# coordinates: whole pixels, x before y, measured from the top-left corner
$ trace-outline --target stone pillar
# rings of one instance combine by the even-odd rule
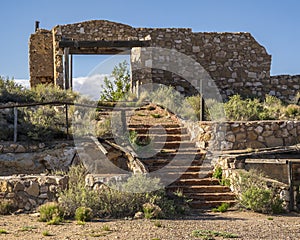
[[[53,57],[54,65],[53,63],[54,71],[54,84],[60,87],[60,88],[64,88],[64,84],[63,67],[63,49],[60,49],[59,46],[59,42],[62,38],[62,35],[61,28],[60,26],[55,26],[52,31],[53,41]]]
[[[53,60],[52,56],[53,52],[52,37],[51,31],[45,30],[40,28],[35,34],[31,34],[29,44],[29,63],[30,79],[30,83],[31,87],[35,86],[42,83],[54,83],[53,66]]]

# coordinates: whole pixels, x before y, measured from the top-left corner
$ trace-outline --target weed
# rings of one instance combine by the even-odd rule
[[[22,231],[30,231],[34,229],[37,229],[37,227],[33,226],[24,226],[19,230]]]
[[[273,217],[268,217],[267,220],[273,220]]]
[[[52,234],[50,234],[50,232],[46,230],[42,232],[42,235],[45,236],[52,236]]]
[[[62,223],[63,219],[61,216],[53,216],[51,220],[47,221],[47,225],[60,225]]]
[[[0,229],[0,234],[8,234],[8,231],[4,229]]]
[[[227,203],[222,203],[219,207],[215,208],[212,209],[213,212],[222,212],[220,213],[226,212],[229,208],[231,206]]]
[[[155,221],[154,224],[154,226],[159,228],[162,227],[162,223],[159,221]]]
[[[85,225],[87,223],[84,221],[77,221],[76,224],[79,225]]]
[[[146,219],[148,219],[157,218],[160,214],[162,211],[160,207],[152,203],[147,203],[143,204],[143,211]]]
[[[89,221],[92,219],[93,215],[92,209],[87,207],[80,207],[76,209],[75,215],[75,219],[78,221],[84,222]]]
[[[222,179],[222,176],[223,172],[221,167],[219,166],[215,168],[213,173],[213,177],[220,180]]]
[[[224,232],[215,231],[209,230],[195,230],[193,231],[192,232],[192,236],[195,237],[201,237],[203,239],[208,240],[212,240],[216,239],[214,237],[231,238],[238,238],[238,235],[232,233]]]
[[[0,202],[0,215],[5,215],[9,214],[12,209],[13,209],[13,202],[11,200],[1,199]]]
[[[150,115],[154,118],[160,118],[163,117],[159,114],[152,114]]]
[[[40,216],[39,221],[46,222],[51,225],[55,225],[58,224],[63,221],[62,214],[63,216],[63,213],[60,208],[58,204],[54,202],[49,202],[45,204],[40,206],[38,210],[39,210]]]
[[[102,230],[105,231],[111,231],[110,227],[107,225],[103,225]]]

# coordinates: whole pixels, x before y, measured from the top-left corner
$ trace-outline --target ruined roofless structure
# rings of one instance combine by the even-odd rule
[[[199,63],[212,78],[223,97],[235,94],[250,96],[263,96],[267,94],[274,95],[284,100],[291,100],[296,94],[299,89],[300,77],[296,76],[283,75],[270,77],[271,56],[267,53],[265,48],[258,43],[250,33],[242,32],[235,33],[227,32],[223,33],[213,32],[194,32],[189,28],[135,28],[128,25],[102,20],[95,20],[78,23],[56,26],[51,30],[47,30],[36,28],[36,32],[31,35],[29,45],[30,85],[34,86],[41,83],[52,83],[66,89],[72,87],[72,54],[117,54],[127,50],[130,54],[131,65],[135,65],[135,61],[144,62],[146,66],[149,56],[143,55],[143,47],[156,47],[175,50],[190,57]],[[187,95],[197,94],[197,89],[182,77],[172,72],[150,68],[132,72],[132,87],[146,83],[159,83],[173,86],[179,91]],[[194,70],[187,67],[185,72],[191,72]]]

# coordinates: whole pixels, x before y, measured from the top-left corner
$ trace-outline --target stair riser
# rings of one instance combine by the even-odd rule
[[[219,196],[218,195],[214,196],[213,195],[209,196],[201,196],[193,194],[188,194],[185,196],[189,199],[193,199],[195,201],[228,201],[232,200],[233,201],[235,200],[235,196],[231,195],[232,194],[227,195]]]
[[[225,202],[229,204],[230,206],[234,206],[232,205],[236,204],[236,201],[229,201],[223,200],[225,201],[211,202],[194,203],[193,202],[189,203],[189,204],[191,208],[202,209],[209,209],[214,208],[219,206],[223,203]]]
[[[145,139],[149,139],[149,138],[154,141],[159,142],[165,141],[169,142],[174,141],[189,141],[190,139],[188,135],[183,135],[180,134],[176,135],[159,135],[161,136],[153,135],[143,135],[139,136],[138,134],[137,139],[139,141],[144,141]]]
[[[156,134],[160,135],[165,133],[170,134],[187,134],[187,130],[186,129],[178,128],[172,128],[168,129],[168,128],[163,130],[159,129],[153,129],[151,130],[151,134]],[[149,129],[145,128],[137,128],[139,129],[132,128],[128,128],[129,131],[134,131],[138,133],[136,134],[147,134],[149,133]]]

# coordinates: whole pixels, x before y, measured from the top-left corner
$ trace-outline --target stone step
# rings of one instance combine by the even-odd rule
[[[162,123],[158,124],[130,124],[129,123],[128,128],[133,128],[137,129],[142,128],[154,128],[152,129],[158,128],[162,128],[160,127],[167,128],[186,128],[181,126],[176,123]]]
[[[222,200],[220,201],[193,201],[189,203],[189,206],[192,208],[201,209],[205,209],[217,207],[221,205],[223,203],[227,203],[231,206],[235,204],[237,202],[234,200]]]
[[[172,141],[188,141],[190,140],[190,136],[187,134],[158,134],[160,135],[152,134],[138,134],[137,136],[137,140],[139,141],[143,141],[145,139],[149,138],[154,141],[156,142],[167,141],[167,142]]]
[[[187,171],[189,172],[183,172],[180,177],[180,179],[195,179],[202,178],[210,174],[209,172],[193,172]],[[169,177],[167,176],[171,177],[175,174],[176,175],[179,173],[177,172],[167,172],[163,171],[163,177]]]
[[[170,149],[174,149],[174,150],[179,148],[184,150],[189,149],[195,150],[195,144],[193,142],[187,141],[168,141],[166,142],[153,142],[153,147],[154,149],[158,149],[160,148],[166,150]]]
[[[220,193],[231,192],[230,188],[225,186],[217,185],[192,185],[194,186],[187,185],[183,185],[179,187],[177,186],[168,186],[167,189],[173,191],[175,191],[179,189],[182,190],[184,195],[187,195],[193,193],[199,193],[197,194],[204,193]]]
[[[163,130],[160,128],[155,128],[155,127],[151,129],[151,133],[153,134],[157,133],[158,134],[187,134],[187,129],[183,127],[169,128],[164,128]],[[128,130],[129,131],[134,131],[138,133],[139,134],[147,134],[149,132],[149,128],[138,127],[134,128],[129,127]]]
[[[201,169],[201,166],[195,166],[191,165],[189,166],[166,166],[164,170],[168,172],[177,172],[182,170],[180,169],[187,169],[187,171],[193,172],[197,172],[199,173]],[[147,167],[151,168],[151,171],[155,171],[160,169],[161,168],[161,164],[154,164],[150,166]]]
[[[219,181],[218,179],[210,178],[201,178],[197,179],[180,179],[175,182],[169,186],[181,188],[182,187],[197,185],[197,186],[202,185],[219,185]]]
[[[234,193],[230,192],[226,192],[224,193],[194,193],[186,194],[185,196],[189,199],[193,199],[193,201],[230,201],[234,201],[236,200],[236,196]]]

